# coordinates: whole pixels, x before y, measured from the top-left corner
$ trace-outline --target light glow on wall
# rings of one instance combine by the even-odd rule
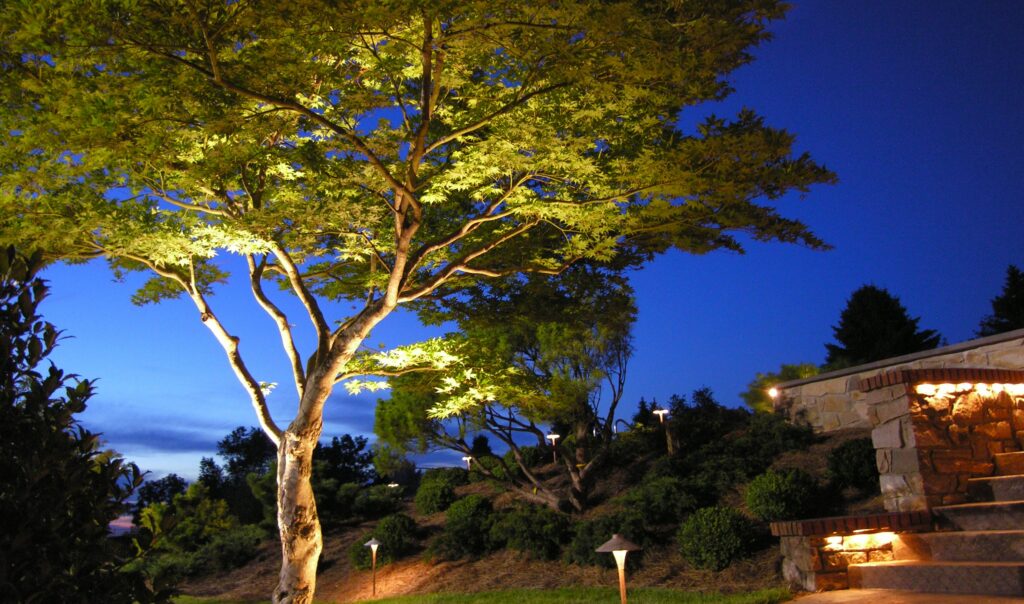
[[[985,397],[990,397],[1005,392],[1013,396],[1024,396],[1024,383],[1003,384],[999,383],[990,384],[962,382],[963,383],[942,383],[938,384],[924,383],[916,385],[915,389],[916,393],[928,397],[950,398],[954,396],[973,392]]]

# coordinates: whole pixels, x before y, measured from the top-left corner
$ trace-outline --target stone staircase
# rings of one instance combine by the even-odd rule
[[[893,561],[849,565],[848,571],[850,588],[906,590],[929,593],[1024,597],[1024,452],[996,455],[996,471],[1002,474],[988,478],[970,479],[968,487],[968,497],[971,503],[933,508],[940,530],[934,532],[906,533],[897,536],[893,542]]]

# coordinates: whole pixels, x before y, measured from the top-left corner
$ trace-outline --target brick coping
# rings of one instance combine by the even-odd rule
[[[926,509],[917,511],[891,512],[788,521],[778,521],[770,523],[771,534],[776,537],[791,536],[824,536],[841,533],[848,534],[857,531],[911,531],[930,530],[932,526],[932,513]]]
[[[886,372],[860,380],[858,389],[865,392],[899,384],[942,383],[1024,383],[1024,371],[986,368],[936,368],[934,369],[905,369]]]

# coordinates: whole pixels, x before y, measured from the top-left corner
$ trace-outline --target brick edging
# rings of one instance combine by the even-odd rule
[[[788,521],[778,521],[770,523],[771,534],[776,537],[789,536],[825,536],[838,533],[847,534],[857,531],[907,531],[930,530],[932,526],[932,513],[927,510],[833,517]]]
[[[976,368],[937,368],[933,369],[904,369],[886,372],[860,380],[858,389],[865,392],[899,384],[942,383],[1024,383],[1024,371],[1014,370]]]

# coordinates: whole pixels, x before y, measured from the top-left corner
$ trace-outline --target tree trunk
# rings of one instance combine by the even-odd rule
[[[293,431],[295,424],[283,434],[278,453],[278,523],[282,548],[282,562],[278,585],[273,594],[273,604],[312,604],[315,590],[317,565],[323,545],[322,535],[311,484],[312,456],[321,431],[322,423],[318,421],[313,426]]]

